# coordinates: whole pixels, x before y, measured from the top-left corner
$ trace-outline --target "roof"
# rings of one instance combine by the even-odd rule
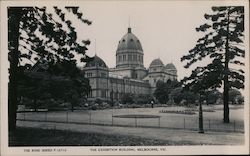
[[[85,66],[86,67],[103,67],[107,68],[107,66],[105,62],[99,57],[96,55],[92,58],[91,57],[91,61],[87,62]]]
[[[159,59],[155,59],[151,62],[149,67],[162,66],[164,66],[163,62],[158,58]]]
[[[137,50],[143,52],[141,44],[138,38],[132,33],[131,28],[128,28],[128,30],[127,34],[124,35],[119,42],[118,46],[117,51],[118,52],[125,50]]]
[[[173,63],[170,63],[165,66],[166,68],[167,69],[176,70],[176,68]]]

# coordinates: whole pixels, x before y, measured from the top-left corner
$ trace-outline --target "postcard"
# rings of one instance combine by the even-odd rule
[[[24,1],[6,0],[1,2],[1,137],[1,154],[7,156],[24,155],[158,155],[249,154],[249,2],[244,0],[234,1],[224,1],[218,0],[208,1],[182,0],[176,1],[172,0],[104,1],[72,1]]]

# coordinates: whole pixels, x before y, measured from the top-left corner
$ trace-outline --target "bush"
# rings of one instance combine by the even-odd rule
[[[134,99],[133,95],[129,93],[125,93],[125,95],[124,93],[121,99],[121,102],[125,104],[130,104],[134,103]]]
[[[91,108],[91,110],[97,110],[98,106],[97,108],[97,105],[93,105],[89,108]]]
[[[96,100],[95,98],[95,103],[100,104],[104,101],[99,98],[97,98]]]

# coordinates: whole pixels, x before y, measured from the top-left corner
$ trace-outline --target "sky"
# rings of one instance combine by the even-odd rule
[[[110,1],[102,2],[98,1],[80,3],[79,7],[85,17],[93,22],[90,26],[79,23],[75,24],[78,34],[78,38],[85,39],[89,39],[93,42],[88,47],[87,55],[92,56],[96,54],[104,60],[109,68],[115,67],[115,55],[119,40],[127,33],[127,29],[130,25],[132,32],[137,36],[141,43],[144,53],[144,65],[147,69],[153,59],[160,58],[164,64],[173,63],[176,67],[179,80],[190,74],[191,69],[186,70],[183,66],[186,64],[179,59],[184,55],[188,53],[188,51],[194,47],[197,40],[202,34],[197,33],[194,29],[205,22],[204,15],[206,13],[211,13],[211,5],[208,3],[181,1],[177,2],[169,1],[134,1],[136,2],[128,1]]]
[[[69,14],[66,14],[66,18],[70,19],[77,32],[78,41],[89,39],[91,42],[86,53],[89,56],[97,55],[103,59],[109,68],[114,68],[116,65],[116,52],[119,40],[127,33],[128,26],[132,28],[132,33],[135,34],[140,41],[144,52],[144,65],[147,69],[154,59],[160,58],[164,64],[173,63],[177,69],[178,81],[189,75],[193,69],[198,66],[206,66],[209,60],[203,60],[200,62],[196,63],[188,69],[183,68],[186,63],[180,61],[181,57],[188,54],[188,51],[192,49],[196,44],[197,40],[205,34],[195,32],[195,28],[207,22],[204,16],[205,13],[212,14],[211,6],[232,5],[229,0],[227,1],[196,1],[180,0],[176,1],[170,0],[149,1],[143,0],[145,1],[70,1],[59,4],[54,4],[60,8],[64,6],[79,6],[81,12],[83,13],[83,17],[93,22],[89,26],[80,22],[77,18]],[[84,66],[81,63],[80,66]],[[49,6],[54,6],[53,4]]]

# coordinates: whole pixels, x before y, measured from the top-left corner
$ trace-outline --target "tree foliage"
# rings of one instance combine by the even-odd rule
[[[180,83],[179,82],[174,80],[175,81],[168,80],[167,82],[159,81],[157,81],[156,88],[154,94],[154,95],[159,102],[162,103],[167,103],[170,98],[170,96],[169,96],[171,92],[174,88],[176,88],[180,86]]]
[[[221,87],[223,83],[224,91],[223,90],[224,97],[224,122],[229,122],[228,92],[230,88],[244,88],[244,71],[241,69],[233,69],[228,66],[234,64],[234,65],[243,66],[244,62],[242,61],[245,56],[245,52],[243,48],[244,40],[244,6],[221,6],[219,7],[212,7],[213,14],[205,14],[204,16],[207,21],[208,22],[196,28],[196,31],[204,33],[204,36],[197,40],[197,43],[193,49],[189,50],[189,53],[181,58],[181,61],[186,61],[185,68],[189,68],[193,64],[198,61],[205,60],[211,60],[211,62],[205,66],[194,69],[189,77],[185,77],[182,81],[185,86],[191,88],[196,91],[207,89],[211,89]]]
[[[31,108],[37,109],[37,103],[34,103],[38,100],[47,101],[44,99],[52,99],[58,101],[62,101],[67,102],[71,104],[71,110],[73,111],[78,99],[80,98],[84,98],[91,88],[89,84],[89,80],[83,77],[79,69],[74,64],[70,63],[66,60],[61,62],[57,62],[54,66],[49,66],[47,70],[40,72],[34,72],[28,71],[24,72],[20,72],[21,76],[18,84],[18,97],[25,97],[35,101],[34,102]],[[42,106],[51,108],[52,106]],[[52,72],[52,69],[57,71]]]
[[[204,94],[205,98],[207,104],[215,104],[219,98],[223,98],[222,97],[221,91],[220,93],[219,91],[215,89],[213,90],[206,90]]]
[[[171,91],[170,95],[173,100],[173,102],[177,104],[181,104],[181,102],[184,102],[185,105],[188,106],[191,104],[195,104],[195,102],[198,98],[198,95],[195,93],[191,91],[187,90],[186,90],[180,86],[180,87],[175,88]]]
[[[133,94],[129,93],[125,93],[125,95],[124,93],[121,99],[121,102],[124,104],[130,104],[134,103],[134,101]]]
[[[86,46],[90,44],[90,40],[83,40],[79,41],[75,28],[70,20],[66,15],[70,13],[85,24],[90,25],[92,21],[86,20],[81,12],[80,12],[78,7],[65,7],[65,9],[61,9],[55,6],[52,9],[51,13],[48,8],[44,7],[8,7],[8,47],[9,51],[8,56],[10,64],[9,75],[9,105],[8,109],[9,113],[9,129],[15,129],[16,117],[17,100],[18,80],[21,78],[16,74],[22,65],[25,69],[30,69],[32,65],[41,59],[45,60],[53,65],[66,59],[69,62],[76,62],[76,55],[80,56],[80,61],[84,62],[89,60],[89,57],[85,54],[87,49]]]
[[[242,96],[241,92],[235,89],[230,89],[229,92],[229,100],[232,104],[236,104],[236,102],[241,103],[242,103],[241,100],[242,102]],[[239,99],[240,101],[240,102],[238,101]]]

